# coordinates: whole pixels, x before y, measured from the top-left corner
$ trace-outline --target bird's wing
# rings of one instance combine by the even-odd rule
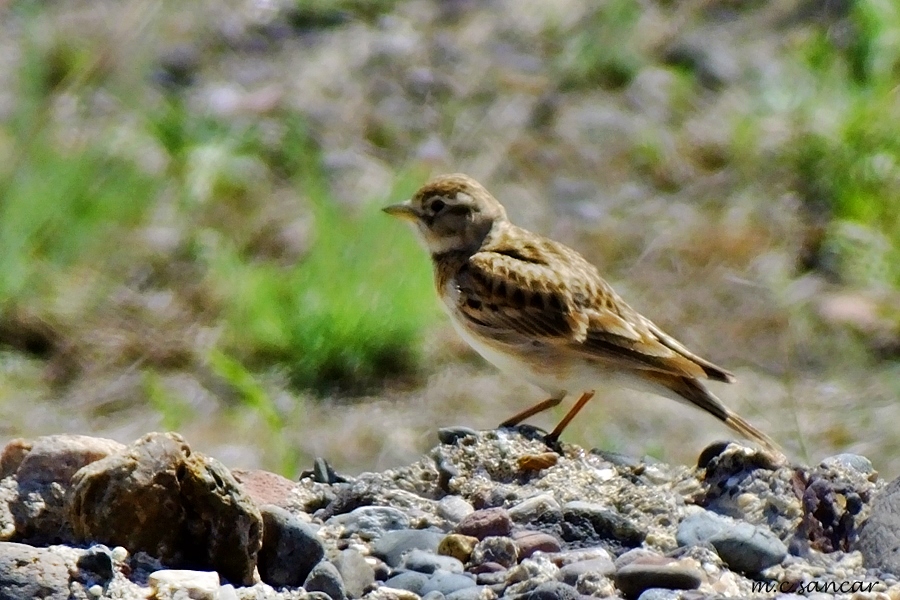
[[[553,345],[577,355],[622,368],[655,371],[672,375],[728,381],[733,379],[729,373],[690,353],[686,348],[628,306],[600,276],[596,269],[575,251],[549,240],[519,229],[515,236],[497,240],[469,258],[455,276],[457,312],[466,325],[502,343],[519,344],[529,342]]]

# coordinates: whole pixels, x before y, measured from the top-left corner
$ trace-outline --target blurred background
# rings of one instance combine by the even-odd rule
[[[900,474],[900,9],[894,0],[191,0],[0,0],[0,440],[64,432],[106,436],[126,443],[151,430],[179,430],[194,447],[234,467],[263,467],[294,477],[318,455],[351,473],[406,464],[434,445],[440,426],[490,427],[543,397],[538,389],[497,373],[456,338],[432,290],[429,260],[406,227],[380,213],[380,206],[403,199],[434,173],[463,171],[479,179],[505,204],[514,222],[565,242],[587,255],[628,302],[699,353],[737,373],[736,385],[711,384],[724,401],[808,464],[842,451],[865,454],[888,478]],[[662,398],[601,386],[597,397],[565,433],[566,442],[691,464],[706,444],[732,435],[712,418]],[[568,402],[532,422],[548,428],[567,410]]]

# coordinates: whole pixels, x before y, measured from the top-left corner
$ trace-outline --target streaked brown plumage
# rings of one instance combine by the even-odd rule
[[[585,393],[549,437],[554,440],[593,394],[594,387],[610,379],[628,387],[642,388],[695,406],[715,416],[737,432],[781,455],[776,443],[725,406],[700,382],[704,379],[733,383],[733,374],[694,354],[624,302],[586,259],[567,246],[513,225],[498,201],[476,181],[460,173],[436,177],[420,189],[409,201],[386,208],[386,212],[412,222],[433,258],[436,288],[459,334],[483,356],[504,371],[520,375],[546,390],[552,397],[502,423],[510,426],[559,403],[569,392]]]

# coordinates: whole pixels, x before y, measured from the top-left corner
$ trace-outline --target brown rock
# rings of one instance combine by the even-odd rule
[[[83,467],[122,449],[123,445],[112,440],[76,435],[52,435],[37,438],[33,441],[21,439],[12,440],[4,447],[0,461],[0,468],[6,476],[13,475],[15,479],[9,481],[11,494],[3,494],[13,522],[13,527],[7,527],[6,518],[2,518],[0,538],[4,540],[14,539],[40,545],[71,541],[72,537],[66,514],[65,495],[73,474]]]
[[[64,434],[39,437],[32,442],[30,448],[23,456],[15,472],[16,478],[20,486],[32,483],[45,483],[56,482],[67,485],[72,476],[81,468],[91,463],[123,450],[125,445],[109,439],[77,435]],[[14,454],[20,451],[9,447],[12,442],[4,449],[4,459],[8,449]]]
[[[132,552],[144,551],[172,567],[215,570],[233,583],[252,584],[257,554],[261,545],[262,523],[259,511],[228,470],[216,460],[192,452],[187,443],[177,434],[150,433],[123,451],[86,466],[75,474],[67,498],[68,515],[77,539],[123,546]]]
[[[464,564],[468,562],[475,546],[479,540],[475,537],[458,534],[449,534],[441,540],[437,550],[438,554],[452,557],[458,559]]]
[[[519,553],[519,561],[531,556],[536,552],[552,553],[561,551],[560,542],[553,536],[547,533],[536,531],[525,530],[516,532],[512,537],[518,547]]]
[[[475,511],[463,518],[455,528],[455,533],[472,536],[481,540],[489,536],[509,536],[512,528],[512,522],[507,511],[502,508],[490,508]]]

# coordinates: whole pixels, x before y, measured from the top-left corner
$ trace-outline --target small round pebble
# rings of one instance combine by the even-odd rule
[[[549,581],[540,584],[530,592],[525,595],[525,600],[578,600],[581,596],[574,587],[558,581]]]
[[[618,569],[615,575],[616,586],[628,597],[638,597],[644,591],[651,588],[677,589],[686,590],[695,589],[701,585],[702,575],[699,570],[687,564],[664,557],[644,557],[635,559],[623,567]]]
[[[396,531],[388,531],[371,545],[371,551],[373,555],[381,559],[390,566],[396,568],[401,564],[404,555],[414,549],[419,549],[436,552],[445,535],[440,532],[426,530],[409,529]]]
[[[360,598],[375,581],[375,573],[374,569],[360,552],[355,549],[345,549],[334,558],[333,563],[341,575],[347,595],[351,598]]]
[[[481,540],[489,536],[508,536],[512,528],[512,522],[507,511],[501,507],[478,510],[468,515],[458,523],[454,531],[460,534],[472,536]]]
[[[479,540],[475,537],[458,534],[450,534],[443,538],[438,547],[438,554],[453,557],[464,563],[468,562],[476,545]]]
[[[731,569],[750,574],[754,574],[781,562],[787,554],[787,546],[767,528],[760,526],[755,526],[746,522],[739,522],[732,527],[723,530],[712,536],[709,540],[721,558]]]
[[[639,600],[677,600],[681,597],[679,592],[671,589],[657,588],[651,588],[642,592],[638,599]]]
[[[384,586],[387,587],[410,591],[419,595],[423,595],[423,590],[430,577],[426,574],[413,571],[404,571],[390,578],[384,582]]]
[[[465,570],[462,562],[454,557],[441,555],[419,549],[412,549],[404,558],[401,564],[402,568],[428,574],[441,570],[453,573],[461,573]]]
[[[518,555],[520,560],[531,556],[536,552],[552,553],[561,551],[561,546],[559,540],[553,536],[544,532],[525,530],[514,533],[513,538],[519,550]]]
[[[331,521],[344,525],[344,536],[355,534],[366,540],[376,539],[388,531],[408,529],[410,525],[410,520],[406,513],[396,508],[385,506],[362,506],[348,513],[332,517]]]
[[[540,517],[545,513],[551,510],[560,510],[560,505],[552,495],[548,494],[541,494],[524,500],[512,507],[508,509],[508,514],[513,521],[519,523],[525,523],[530,522]]]
[[[438,439],[442,444],[451,445],[455,445],[463,438],[471,436],[476,438],[480,436],[480,433],[476,430],[469,427],[460,426],[438,428]]]
[[[313,568],[324,556],[324,547],[313,528],[300,520],[285,509],[274,505],[264,505],[260,510],[263,518],[264,530],[262,547],[258,555],[258,568],[261,579],[267,584],[275,586],[300,586]]]
[[[462,589],[476,586],[475,579],[465,574],[452,573],[445,571],[437,571],[427,580],[419,594],[426,594],[431,591],[438,591],[447,595]]]
[[[568,564],[561,567],[558,575],[558,579],[567,584],[574,586],[581,575],[588,573],[597,573],[606,576],[610,576],[615,573],[616,567],[611,559],[604,557],[601,557],[592,559]]]
[[[323,560],[316,565],[309,574],[304,583],[303,586],[308,592],[319,591],[326,593],[333,600],[344,600],[347,596],[342,578],[337,568],[329,561]]]
[[[474,511],[473,506],[467,501],[459,496],[451,495],[447,495],[438,502],[437,509],[437,514],[448,521],[453,523],[457,523]]]

